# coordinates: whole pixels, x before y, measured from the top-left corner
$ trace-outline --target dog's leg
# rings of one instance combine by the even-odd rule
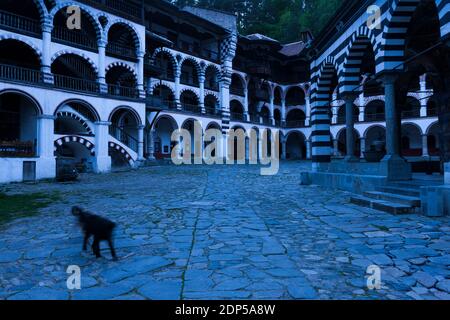
[[[85,232],[84,237],[83,246],[82,250],[85,251],[87,251],[87,247],[88,241],[91,235],[89,233]]]
[[[117,261],[118,260],[116,254],[111,237],[107,240],[109,245],[112,257],[114,261]]]
[[[94,236],[94,239],[92,247],[93,251],[93,253],[97,256],[95,257],[99,258],[101,257],[100,250],[100,242],[98,238],[99,237]]]

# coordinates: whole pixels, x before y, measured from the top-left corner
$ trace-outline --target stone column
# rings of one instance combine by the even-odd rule
[[[397,77],[394,75],[386,75],[383,80],[384,80],[385,90],[385,106],[386,128],[386,142],[387,158],[400,158],[400,151],[399,140],[397,135],[398,131],[398,118],[396,102],[395,93],[395,82]]]
[[[39,163],[36,168],[36,178],[38,179],[51,178],[55,177],[56,169],[56,162],[54,154],[54,123],[55,117],[52,115],[42,115],[38,117],[38,129],[37,154],[39,157]]]
[[[98,58],[98,73],[97,82],[99,83],[100,93],[106,93],[108,92],[108,88],[106,82],[106,67],[105,63],[106,55],[106,44],[107,46],[106,40],[103,39],[98,41],[98,51],[99,49]]]
[[[339,107],[333,106],[332,109],[332,116],[331,123],[333,124],[337,124],[338,120],[338,111]]]
[[[112,124],[109,122],[105,122],[101,121],[95,123],[95,171],[98,173],[110,172],[111,168],[111,158],[109,155],[109,126]]]
[[[205,104],[204,99],[205,101],[205,80],[206,78],[204,72],[203,72],[199,74],[199,104],[201,109],[201,113],[204,114],[206,113]]]
[[[247,121],[250,121],[249,108],[249,102],[248,89],[246,86],[244,89],[244,116]]]
[[[270,123],[273,125],[275,125],[274,112],[274,98],[273,94],[271,94],[270,101]]]
[[[365,158],[364,153],[366,150],[366,139],[363,137],[361,137],[360,140],[360,147],[361,151],[360,158],[363,159]]]
[[[360,160],[355,156],[355,141],[353,133],[354,131],[353,103],[356,97],[355,95],[349,94],[345,94],[344,97],[345,103],[346,125],[346,155],[345,160],[349,162],[356,162]]]
[[[286,151],[287,140],[284,138],[281,139],[282,151],[281,160],[286,160],[287,158],[287,149]]]
[[[311,140],[306,140],[306,159],[310,160],[311,158]]]
[[[281,101],[281,126],[284,127],[286,126],[286,115],[287,117],[286,108],[286,99],[283,97]]]
[[[144,132],[145,126],[142,125],[138,127],[138,161],[143,161],[145,160],[144,153]]]
[[[137,66],[137,88],[139,93],[139,97],[141,98],[145,98],[146,94],[144,88],[144,62],[145,52],[143,51],[138,51],[137,54],[138,61]]]
[[[155,136],[156,132],[152,129],[148,132],[147,139],[147,150],[148,154],[147,158],[150,160],[154,160],[155,158],[155,154],[154,156],[155,150]]]
[[[421,107],[420,112],[420,116],[423,117],[427,117],[427,104],[429,93],[426,92],[426,75],[422,75],[420,78],[420,91],[419,95]]]
[[[174,99],[178,110],[181,110],[180,94],[181,94],[180,82],[181,74],[181,70],[180,66],[177,66],[175,72],[175,95]]]
[[[305,125],[308,126],[310,125],[311,117],[311,109],[310,98],[308,97],[305,98],[306,108],[306,116]]]
[[[422,156],[425,157],[429,157],[428,140],[428,135],[424,134],[423,136],[422,134]]]
[[[381,173],[386,176],[388,180],[407,180],[411,179],[411,166],[400,156],[399,129],[398,112],[396,104],[395,83],[397,76],[396,74],[385,74],[383,78],[385,89],[385,106],[386,128],[386,149],[387,153],[381,164]]]
[[[51,71],[51,37],[53,26],[52,20],[50,17],[46,17],[42,26],[42,66],[41,64],[42,79],[44,83],[52,84],[54,83],[54,79],[53,75]]]
[[[338,140],[336,139],[334,139],[333,142],[333,152],[334,156],[339,156],[338,144]]]
[[[444,163],[444,182],[446,185],[450,185],[450,162],[446,162],[448,163]]]

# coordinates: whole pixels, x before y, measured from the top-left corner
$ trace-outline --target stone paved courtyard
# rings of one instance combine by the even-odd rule
[[[66,184],[9,185],[2,188],[11,193],[57,192],[61,200],[42,210],[38,216],[16,220],[0,227],[0,299],[450,299],[450,218],[432,219],[418,215],[396,216],[348,204],[349,193],[327,190],[312,186],[300,186],[300,172],[310,165],[306,163],[282,163],[280,174],[269,177],[260,176],[258,167],[239,166],[227,167],[179,167],[169,166],[148,168],[137,171],[85,176],[80,183]],[[112,219],[118,223],[115,242],[120,260],[114,263],[104,243],[103,258],[97,260],[89,253],[81,253],[82,236],[69,210],[75,203]],[[369,291],[366,286],[365,269],[372,264],[381,266],[383,287],[377,291]],[[82,271],[82,291],[68,291],[66,269],[70,265],[79,265]]]

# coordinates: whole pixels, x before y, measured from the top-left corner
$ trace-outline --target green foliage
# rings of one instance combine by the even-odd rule
[[[47,207],[54,202],[59,200],[60,198],[58,193],[53,194],[43,193],[23,194],[9,195],[0,192],[0,225],[4,223],[8,222],[14,219],[36,215],[40,209]]]
[[[298,40],[301,31],[309,30],[316,36],[326,24],[342,3],[342,0],[236,0],[232,1],[228,0],[173,0],[173,2],[181,7],[189,5],[222,10],[237,14],[239,31],[244,34],[260,33],[278,40],[283,43],[292,42]]]

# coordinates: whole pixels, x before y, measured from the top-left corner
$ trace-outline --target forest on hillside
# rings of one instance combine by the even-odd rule
[[[301,31],[309,30],[316,36],[331,17],[337,10],[344,0],[172,0],[172,2],[181,7],[188,5],[221,10],[237,14],[239,32],[245,35],[255,33],[260,33],[285,43],[292,42],[298,40]]]

